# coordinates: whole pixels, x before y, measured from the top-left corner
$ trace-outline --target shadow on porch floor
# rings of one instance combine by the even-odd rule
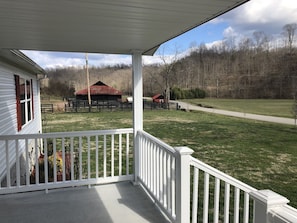
[[[47,194],[43,191],[4,195],[0,196],[0,221],[3,223],[18,223],[22,222],[27,223],[47,223],[51,222],[60,223],[95,223],[127,222],[131,223],[135,222],[139,223],[146,222],[162,223],[169,222],[162,215],[151,200],[147,196],[140,186],[133,186],[129,181],[120,183],[96,186],[90,188],[82,187],[51,190]]]

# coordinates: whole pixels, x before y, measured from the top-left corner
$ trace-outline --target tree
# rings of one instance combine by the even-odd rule
[[[160,58],[162,62],[162,68],[163,68],[160,74],[162,77],[164,86],[165,96],[165,101],[167,104],[170,99],[170,90],[172,87],[172,78],[174,73],[173,71],[174,65],[175,67],[178,60],[178,52],[179,51],[175,50],[175,54],[171,55],[165,55],[165,48],[162,49],[162,55],[161,53]]]
[[[295,32],[297,28],[297,24],[295,23],[291,23],[293,24],[286,24],[283,28],[284,33],[283,31],[284,37],[288,39],[285,40],[286,45],[289,49],[289,54],[293,53],[292,52],[294,40]]]

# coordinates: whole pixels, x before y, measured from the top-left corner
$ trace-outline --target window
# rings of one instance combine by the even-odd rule
[[[17,113],[18,131],[20,131],[24,125],[30,122],[33,118],[33,91],[32,80],[22,78],[17,75],[15,75],[16,93],[16,99]]]

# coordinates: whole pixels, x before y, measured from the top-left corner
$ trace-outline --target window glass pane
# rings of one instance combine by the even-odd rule
[[[24,100],[25,98],[25,80],[22,78],[19,79],[20,87],[20,100]]]
[[[26,80],[26,84],[27,94],[27,99],[31,98],[31,84],[29,80]]]
[[[26,122],[25,111],[25,106],[26,104],[25,103],[21,103],[21,122],[23,126]]]
[[[29,100],[27,103],[28,108],[27,106],[28,114],[28,119],[26,120],[30,121],[31,119],[31,103]]]

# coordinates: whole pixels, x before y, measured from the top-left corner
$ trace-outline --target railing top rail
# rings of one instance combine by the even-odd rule
[[[234,178],[207,164],[193,157],[191,157],[191,165],[199,169],[208,173],[213,176],[218,178],[244,191],[249,193],[253,191],[257,191],[257,189],[250,186]]]
[[[176,155],[176,153],[177,151],[172,147],[167,144],[159,139],[144,131],[138,131],[137,134],[139,134],[139,135],[149,139],[153,141],[155,143],[159,145],[169,152],[170,153],[174,155]]]
[[[121,134],[130,133],[134,132],[132,128],[129,128],[125,129],[120,129],[100,130],[83,131],[63,132],[57,132],[47,133],[29,134],[25,134],[5,135],[0,135],[0,141],[3,140],[8,140],[23,139],[42,138],[49,138],[68,137],[88,136],[102,135]]]
[[[271,212],[273,216],[278,218],[280,219],[284,219],[289,220],[289,222],[296,222],[297,220],[297,209],[293,207],[288,205],[285,205],[281,207],[277,207],[276,209],[272,209]],[[288,221],[285,221],[283,222],[287,222]]]

